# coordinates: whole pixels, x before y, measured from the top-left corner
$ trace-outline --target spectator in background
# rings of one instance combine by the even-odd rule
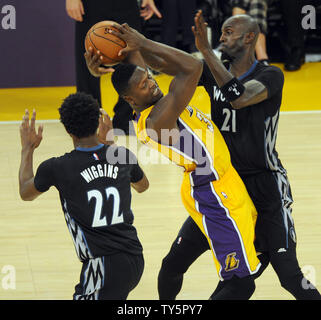
[[[195,46],[194,37],[191,28],[194,23],[194,17],[196,10],[196,0],[162,0],[162,4],[163,12],[161,40],[164,44],[174,47],[177,47],[177,36],[180,27],[182,31],[182,47],[181,49],[189,53],[193,53],[197,51]]]
[[[132,27],[141,31],[141,17],[146,20],[152,17],[154,13],[160,18],[161,16],[154,3],[154,0],[141,0],[141,11],[137,0],[66,0],[66,10],[68,15],[75,20],[75,52],[76,74],[76,86],[78,92],[84,92],[91,95],[101,103],[100,79],[92,76],[88,71],[84,57],[85,48],[84,42],[87,31],[95,24],[104,20],[111,20],[120,23],[127,23]],[[125,133],[129,133],[129,122],[131,119],[132,109],[123,99],[119,98],[117,103],[114,108],[113,127],[115,128],[122,129]]]
[[[258,60],[268,65],[269,61],[268,54],[266,48],[267,21],[267,13],[268,5],[267,0],[231,0],[232,11],[232,15],[243,14],[247,14],[251,16],[258,24],[260,28],[260,31],[255,50],[257,60]]]
[[[284,68],[287,71],[295,71],[300,69],[305,60],[304,35],[304,31],[301,25],[302,16],[301,14],[301,10],[304,4],[302,0],[273,0],[272,3],[276,1],[279,2],[281,8],[282,14],[282,18],[285,25],[286,35],[284,39],[286,50]]]

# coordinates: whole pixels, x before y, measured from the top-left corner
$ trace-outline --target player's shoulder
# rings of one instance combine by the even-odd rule
[[[71,150],[73,151],[67,152],[59,156],[53,157],[51,158],[53,162],[57,164],[62,163],[63,163],[68,160],[72,159],[77,156],[77,152],[76,154],[75,150]]]
[[[43,162],[44,163],[51,166],[51,168],[56,169],[62,168],[63,167],[71,163],[76,160],[77,156],[77,155],[74,149],[73,151],[69,152],[66,153],[59,156],[52,157]]]
[[[283,72],[278,66],[269,64],[267,65],[261,62],[259,62],[257,66],[257,68],[256,73],[258,74],[263,73],[267,73],[279,75],[283,77],[284,76]]]

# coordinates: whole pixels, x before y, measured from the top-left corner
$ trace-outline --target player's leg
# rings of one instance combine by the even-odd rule
[[[96,257],[98,258],[88,260],[83,263],[80,276],[80,282],[76,285],[75,290],[73,297],[74,300],[97,300],[99,291],[102,287],[104,282],[105,266],[105,257]]]
[[[256,247],[257,251],[264,252],[263,258],[268,256],[266,265],[269,260],[279,278],[281,285],[297,299],[320,299],[320,294],[304,277],[300,268],[296,255],[296,239],[293,219],[291,212],[292,197],[289,182],[285,174],[277,173],[264,173],[257,175],[242,179],[246,185],[248,191],[258,211],[258,217],[256,225]]]
[[[209,300],[247,300],[251,297],[255,290],[255,284],[254,280],[252,276],[248,276],[241,278],[233,275],[232,279],[228,280],[220,281],[216,289],[211,296]]]
[[[144,267],[144,260],[142,255],[138,256],[132,255],[125,253],[118,253],[113,255],[90,259],[84,263],[81,271],[80,282],[75,288],[75,292],[73,298],[76,300],[125,300],[130,292],[137,286],[142,275]]]
[[[274,175],[274,183],[278,185],[280,197],[280,207],[278,211],[278,217],[282,217],[281,221],[276,218],[277,223],[274,221],[269,220],[266,222],[269,234],[269,254],[271,264],[278,276],[282,287],[292,294],[297,300],[320,300],[321,296],[319,292],[304,276],[298,263],[296,252],[296,235],[290,206],[293,202],[289,183],[286,176],[276,172]],[[279,187],[283,182],[283,188]]]
[[[163,260],[158,277],[158,291],[160,300],[174,300],[181,289],[183,281],[184,274],[195,260],[206,251],[210,249],[207,239],[190,216],[186,219],[171,247],[169,252]]]
[[[202,231],[206,235],[209,242],[219,277],[224,280],[223,289],[227,283],[231,284],[216,297],[223,300],[241,299],[247,299],[253,294],[255,287],[254,278],[249,276],[258,272],[260,264],[254,246],[254,227],[256,215],[256,211],[254,206],[246,191],[244,184],[232,167],[220,180],[208,184],[193,187],[191,192],[188,178],[185,178],[182,188],[182,198],[185,206],[190,213],[192,217]],[[235,295],[236,292],[234,288],[238,288],[239,293]]]
[[[111,255],[109,258],[109,262],[106,266],[106,273],[105,280],[103,288],[99,291],[99,300],[123,300],[127,299],[129,293],[136,287],[140,280],[143,273],[144,267],[144,260],[142,255],[140,256],[131,255],[126,253],[118,253],[120,254]]]
[[[292,294],[297,300],[321,300],[321,296],[319,292],[304,276],[299,265],[296,254],[296,243],[289,238],[289,245],[285,251],[279,251],[274,250],[270,252],[270,261],[273,268],[277,274],[280,281],[282,287]]]

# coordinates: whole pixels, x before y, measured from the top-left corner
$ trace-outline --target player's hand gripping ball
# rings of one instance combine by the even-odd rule
[[[87,54],[89,51],[89,47],[93,47],[93,52],[95,55],[97,51],[100,51],[100,55],[103,57],[102,64],[108,66],[112,66],[117,64],[121,62],[126,56],[126,54],[118,55],[119,51],[127,46],[125,41],[114,35],[109,32],[110,29],[118,31],[113,25],[114,21],[101,21],[90,28],[90,29],[87,33],[85,40],[85,47]]]

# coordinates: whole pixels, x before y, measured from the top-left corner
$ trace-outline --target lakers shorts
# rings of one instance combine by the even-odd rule
[[[192,218],[206,237],[210,245],[217,271],[221,280],[227,280],[231,278],[235,275],[241,278],[256,273],[260,266],[254,246],[254,240],[255,236],[254,231],[257,213],[252,201],[249,196],[243,182],[232,166],[220,180],[211,182],[198,186],[192,186],[190,177],[191,173],[185,172],[181,190],[181,194],[184,205]]]

